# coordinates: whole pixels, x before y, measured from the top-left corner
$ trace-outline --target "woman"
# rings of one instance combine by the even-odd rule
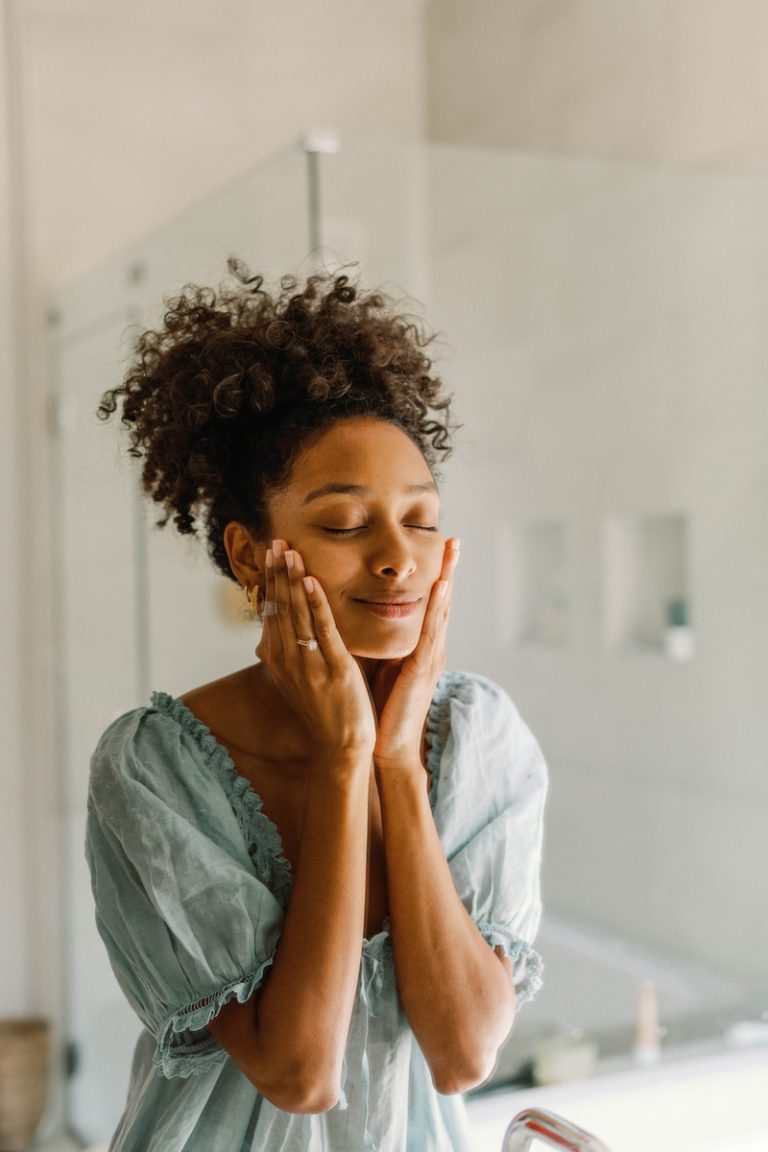
[[[365,293],[342,274],[283,279],[273,297],[234,260],[235,286],[214,291],[189,286],[170,306],[161,329],[144,333],[123,385],[104,394],[99,413],[108,417],[120,401],[133,455],[144,455],[143,486],[183,533],[193,533],[201,516],[213,563],[238,584],[263,621],[257,663],[174,698],[163,692],[110,724],[92,756],[87,841],[98,926],[120,985],[146,1027],[136,1047],[126,1107],[111,1149],[333,1152],[461,1150],[468,1147],[461,1092],[487,1079],[519,1007],[540,986],[540,959],[531,946],[540,918],[539,873],[546,771],[538,746],[503,690],[481,676],[442,671],[459,541],[441,536],[434,462],[448,453],[448,402],[423,350],[430,340],[380,293]]]

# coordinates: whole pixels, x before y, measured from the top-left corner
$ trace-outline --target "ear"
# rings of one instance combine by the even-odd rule
[[[240,584],[249,587],[257,585],[263,589],[265,582],[264,574],[266,553],[266,545],[255,540],[246,526],[236,521],[231,521],[224,528],[223,539],[232,572]]]

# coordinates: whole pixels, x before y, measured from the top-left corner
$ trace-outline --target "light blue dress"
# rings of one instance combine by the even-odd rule
[[[155,691],[151,705],[133,709],[109,724],[91,759],[86,846],[99,930],[119,985],[145,1026],[135,1049],[125,1110],[110,1144],[111,1152],[459,1152],[469,1147],[463,1098],[438,1094],[399,1001],[389,931],[363,941],[358,990],[347,1041],[341,1098],[328,1113],[288,1114],[264,1099],[205,1027],[229,999],[247,1000],[262,983],[274,958],[293,880],[277,831],[248,780],[239,775],[227,751],[179,699]],[[501,945],[513,964],[518,1009],[541,985],[541,957],[532,947],[541,916],[539,878],[547,773],[541,750],[504,690],[482,676],[447,671],[440,677],[427,719],[430,800],[436,825],[461,900],[489,945]]]

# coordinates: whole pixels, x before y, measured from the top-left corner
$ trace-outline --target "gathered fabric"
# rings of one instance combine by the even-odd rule
[[[239,774],[227,750],[179,699],[161,691],[152,693],[151,704],[125,712],[106,728],[91,758],[85,851],[91,877],[97,925],[117,981],[144,1026],[135,1048],[125,1108],[110,1143],[110,1152],[463,1152],[470,1146],[463,1099],[438,1093],[399,1000],[389,923],[362,944],[358,988],[347,1037],[340,1099],[327,1113],[298,1115],[280,1110],[260,1094],[206,1027],[228,1001],[246,1002],[263,983],[274,958],[294,882],[278,831],[249,780]],[[439,679],[426,721],[431,807],[457,892],[483,937],[512,961],[518,1011],[541,987],[542,959],[533,946],[541,917],[540,870],[548,773],[539,746],[505,691],[487,678],[464,672],[444,672]]]

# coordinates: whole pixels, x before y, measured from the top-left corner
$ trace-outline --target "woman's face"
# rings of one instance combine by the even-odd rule
[[[362,658],[393,659],[408,655],[417,644],[432,585],[440,576],[445,541],[438,525],[440,501],[431,473],[418,447],[398,428],[377,418],[358,417],[339,420],[297,457],[288,486],[270,498],[269,509],[273,534],[301,554],[307,573],[316,577],[323,587],[341,635],[351,653]]]

